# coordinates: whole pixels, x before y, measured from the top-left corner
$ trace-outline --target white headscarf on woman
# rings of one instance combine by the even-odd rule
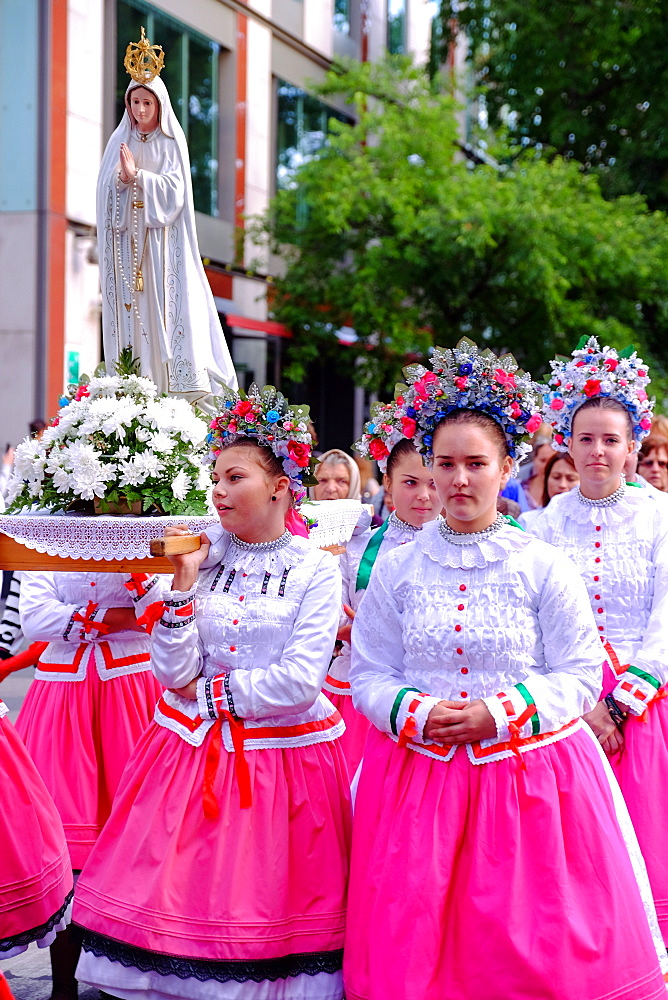
[[[353,458],[341,450],[337,449],[331,449],[318,457],[318,464],[315,470],[316,479],[321,465],[325,463],[329,465],[344,464],[348,468],[349,474],[349,483],[347,499],[353,499],[360,500],[361,496],[361,492],[360,475],[358,467]],[[316,487],[309,487],[309,499],[316,500],[315,493]]]
[[[104,354],[108,366],[117,359],[121,349],[130,345],[141,364],[141,373],[155,380],[160,390],[185,397],[192,402],[216,391],[217,379],[235,388],[238,383],[199,253],[196,230],[189,156],[185,136],[174,112],[164,82],[158,77],[149,82],[131,82],[126,91],[124,117],[108,141],[98,176],[97,209],[99,260],[101,281]],[[144,137],[139,131],[130,109],[130,93],[140,86],[152,93],[159,103],[158,127]],[[124,185],[119,176],[120,143],[127,143],[138,169],[136,181]],[[142,272],[143,290],[131,289],[138,270]]]

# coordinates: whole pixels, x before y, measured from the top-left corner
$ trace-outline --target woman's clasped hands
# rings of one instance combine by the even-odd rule
[[[482,700],[478,699],[470,702],[441,701],[430,711],[424,730],[424,737],[436,743],[445,745],[467,743],[496,738],[497,733],[495,721],[488,708]]]

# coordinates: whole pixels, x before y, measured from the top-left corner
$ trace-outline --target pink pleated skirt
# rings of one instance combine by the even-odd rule
[[[72,893],[72,874],[62,825],[55,806],[34,764],[8,718],[2,718],[0,725],[0,960],[19,954],[35,941],[40,947],[48,946],[69,921]]]
[[[473,766],[461,747],[448,764],[403,748],[373,729],[367,742],[356,804],[344,969],[347,1000],[573,1000],[665,1000],[665,984],[632,866],[616,816],[609,782],[592,735],[582,728],[567,738],[524,754],[525,771],[516,758]]]
[[[351,819],[347,768],[338,740],[305,747],[246,751],[252,794],[251,808],[241,809],[234,754],[222,749],[213,788],[221,813],[216,820],[204,818],[202,789],[211,730],[200,748],[193,747],[171,732],[153,723],[139,743],[125,773],[110,818],[78,882],[74,920],[88,930],[77,977],[105,990],[114,986],[122,997],[141,989],[142,996],[297,997],[338,1000],[342,995],[341,978]]]
[[[610,757],[610,762],[621,787],[638,839],[646,865],[661,931],[665,943],[668,948],[668,697],[653,703],[642,718],[629,716],[623,727],[625,743],[623,753]]]
[[[350,694],[346,695],[337,694],[327,691],[327,696],[344,720],[346,729],[340,741],[347,764],[350,778],[352,780],[362,759],[365,744],[371,725],[367,718],[355,710]]]
[[[33,680],[15,724],[62,817],[73,869],[82,868],[106,821],[125,766],[136,744],[153,717],[155,706],[163,691],[150,670],[102,681],[90,655],[85,680],[73,682]]]

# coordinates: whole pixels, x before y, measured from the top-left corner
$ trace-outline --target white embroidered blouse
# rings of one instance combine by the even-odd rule
[[[382,536],[371,571],[371,576],[380,557],[400,546],[412,542],[421,529],[416,528],[402,521],[392,512],[383,526],[365,531],[357,535],[353,535],[339,561],[343,583],[343,601],[357,612],[368,585],[358,578],[362,558],[377,532],[382,532]],[[348,679],[351,656],[351,648],[349,642],[344,642],[340,655],[333,659],[323,688],[332,693],[343,695],[350,695],[350,685]],[[345,614],[341,617],[340,625],[350,624],[350,620]]]
[[[19,607],[22,627],[28,642],[43,641],[49,643],[41,657],[35,675],[37,679],[57,681],[82,681],[85,677],[91,650],[99,676],[105,680],[121,675],[150,670],[149,635],[145,632],[127,630],[106,634],[103,619],[107,609],[113,607],[133,607],[139,620],[148,606],[155,600],[163,584],[159,576],[146,574],[41,572],[22,574]]]
[[[589,506],[579,498],[577,490],[555,497],[531,526],[532,533],[556,546],[575,562],[584,580],[600,638],[612,648],[619,664],[611,656],[611,666],[618,672],[618,683],[612,695],[634,715],[641,715],[660,687],[668,682],[668,508],[664,499],[645,489],[627,486],[624,496],[609,506]]]
[[[461,545],[448,541],[435,521],[425,526],[411,545],[398,548],[380,560],[353,625],[351,679],[353,703],[380,730],[398,738],[410,716],[417,732],[407,743],[412,749],[450,759],[457,747],[442,749],[424,738],[423,731],[429,712],[439,700],[484,700],[496,722],[497,738],[466,746],[471,761],[477,763],[509,756],[521,740],[521,752],[569,734],[571,723],[595,705],[601,689],[603,654],[584,586],[572,562],[560,552],[510,525],[473,544]]]
[[[189,592],[170,591],[165,597],[165,612],[152,633],[152,667],[158,679],[169,688],[181,688],[200,675],[197,703],[168,690],[159,705],[155,720],[197,746],[220,714],[224,714],[223,737],[226,749],[233,750],[228,718],[243,719],[245,747],[300,746],[337,738],[345,726],[325,695],[321,693],[338,625],[341,596],[341,576],[335,559],[304,538],[287,533],[274,542],[252,545],[238,541],[222,528],[206,529],[213,544],[195,585]]]

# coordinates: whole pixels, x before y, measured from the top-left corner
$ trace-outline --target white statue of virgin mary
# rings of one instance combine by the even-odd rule
[[[150,47],[143,30],[139,46],[129,46],[125,64],[133,78],[126,91],[124,116],[107,143],[98,178],[97,217],[105,363],[110,366],[128,345],[139,360],[141,373],[155,381],[160,390],[195,402],[217,391],[218,381],[236,388],[236,376],[198,250],[189,157],[185,136],[173,110],[164,83],[140,61],[129,62],[130,50],[148,49],[152,60],[151,49],[160,51],[159,73],[164,57],[158,46]]]

